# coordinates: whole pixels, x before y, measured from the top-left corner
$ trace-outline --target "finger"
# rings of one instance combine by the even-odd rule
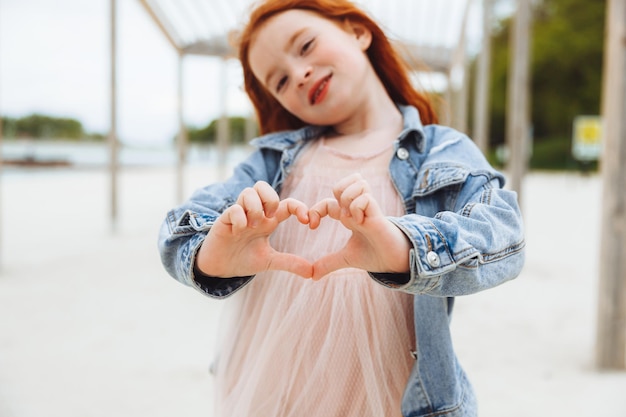
[[[290,272],[306,278],[311,278],[313,275],[313,266],[310,262],[303,258],[293,254],[278,252],[274,252],[276,253],[272,256],[268,265],[268,270],[281,270]]]
[[[343,250],[330,254],[319,259],[313,264],[313,272],[312,276],[313,280],[318,281],[323,277],[334,271],[341,269],[346,268],[350,266],[347,261],[344,255]]]
[[[307,206],[302,202],[296,199],[292,198],[283,199],[279,204],[275,215],[278,221],[281,222],[285,220],[290,216],[295,215],[300,223],[305,224],[309,224],[309,210]]]
[[[371,196],[370,194],[362,194],[351,202],[349,209],[351,216],[354,220],[359,225],[363,223],[367,213],[368,207],[370,206]]]
[[[246,216],[245,212],[242,206],[238,205],[233,205],[226,210],[219,218],[219,220],[231,228],[233,234],[237,234],[241,232],[246,229],[248,220]]]
[[[341,179],[342,180],[337,181],[333,187],[333,194],[335,198],[339,201],[341,201],[341,197],[352,187],[357,186],[362,188],[365,186],[369,187],[368,183],[363,178],[363,176],[357,172]]]
[[[367,193],[362,195],[357,198],[352,202],[350,207],[350,211],[353,217],[355,217],[357,224],[362,224],[366,218],[385,217],[378,203],[371,194]]]
[[[316,229],[319,225],[323,217],[329,216],[334,219],[339,219],[340,212],[340,208],[338,203],[335,199],[327,198],[320,201],[313,206],[309,211],[309,227],[312,229]]]
[[[237,204],[244,208],[248,221],[248,226],[254,228],[264,219],[264,213],[263,204],[257,191],[253,188],[245,188],[240,194],[237,200]]]
[[[258,181],[253,187],[256,191],[259,197],[266,217],[270,218],[273,217],[280,203],[280,199],[276,191],[266,182],[262,181]]]
[[[354,200],[365,194],[370,192],[370,188],[368,183],[365,180],[361,179],[354,182],[344,189],[339,201],[341,206],[344,210],[344,214],[349,215],[350,213],[349,208]]]
[[[341,196],[348,187],[354,183],[363,180],[363,178],[360,173],[355,173],[343,178],[336,183],[333,187],[333,194],[335,198],[339,201],[341,200]]]

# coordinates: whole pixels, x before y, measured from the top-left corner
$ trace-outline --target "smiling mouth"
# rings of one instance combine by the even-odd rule
[[[332,74],[330,74],[323,78],[315,84],[309,93],[309,101],[311,105],[317,104],[324,97],[326,92],[326,88],[329,82],[332,77]]]

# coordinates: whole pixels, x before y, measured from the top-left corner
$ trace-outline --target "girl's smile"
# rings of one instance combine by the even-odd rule
[[[315,105],[323,101],[328,91],[330,82],[332,77],[332,72],[331,74],[323,78],[314,84],[312,88],[309,91],[309,101],[311,105]]]

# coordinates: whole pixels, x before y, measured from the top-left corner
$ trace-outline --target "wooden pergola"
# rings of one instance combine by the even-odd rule
[[[603,93],[603,113],[606,130],[603,163],[604,194],[597,347],[597,365],[601,368],[626,369],[626,216],[626,123],[623,117],[626,112],[626,0],[608,0],[607,14],[606,60]],[[463,131],[467,131],[468,77],[467,20],[471,0],[440,0],[436,2],[425,0],[363,0],[362,4],[385,26],[392,29],[399,42],[433,72],[443,74],[446,80],[445,96],[452,110],[443,113],[443,122]],[[152,19],[179,55],[178,109],[180,125],[178,140],[178,199],[182,199],[183,174],[187,143],[182,104],[182,61],[185,54],[216,56],[226,60],[234,55],[227,41],[228,34],[238,22],[251,0],[210,1],[206,0],[139,0]],[[522,198],[523,178],[527,169],[530,138],[530,64],[531,0],[517,0],[511,33],[511,49],[507,93],[506,139],[509,155],[507,166],[511,187]],[[481,2],[483,33],[476,74],[473,137],[483,152],[487,150],[488,124],[488,95],[491,13],[493,0],[475,0]],[[117,135],[115,127],[115,0],[111,0],[112,10],[112,114],[111,127],[112,217],[114,223],[116,210],[115,185]],[[224,113],[218,126],[218,145],[223,150],[227,145],[227,119]],[[453,36],[448,43],[439,42],[448,36]],[[225,89],[220,92],[223,103],[226,95]]]
[[[441,74],[446,81],[445,95],[451,105],[448,111],[443,112],[443,122],[464,131],[467,130],[468,64],[467,20],[472,0],[440,0],[434,3],[427,0],[397,0],[392,3],[384,0],[364,0],[360,2],[385,27],[390,28],[390,37],[402,44],[403,50],[413,58],[418,57],[421,71],[426,67],[431,72]],[[182,201],[184,185],[183,181],[187,150],[187,134],[184,121],[183,96],[183,69],[185,55],[197,55],[222,59],[224,70],[222,76],[226,76],[226,61],[235,58],[236,54],[228,42],[229,33],[239,28],[253,0],[180,0],[175,2],[167,0],[139,0],[146,12],[178,55],[178,109],[179,131],[177,138],[177,199]],[[111,0],[111,126],[109,138],[111,167],[111,223],[116,224],[117,212],[117,163],[118,143],[116,121],[116,98],[117,94],[116,77],[116,0]],[[219,152],[225,153],[228,146],[228,116],[224,109],[218,122],[217,140]],[[479,143],[486,149],[487,103],[485,93],[480,106],[483,110],[476,114],[476,125],[481,126]],[[222,108],[226,108],[226,81],[218,95]],[[488,78],[482,78],[478,87],[482,91],[487,91]]]

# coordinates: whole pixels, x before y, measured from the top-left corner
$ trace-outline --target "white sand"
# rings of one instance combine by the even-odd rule
[[[165,213],[175,202],[174,169],[124,169],[120,179],[120,205],[117,232],[110,230],[107,174],[100,170],[59,171],[4,175],[1,186],[0,297],[0,417],[64,417],[211,416],[211,379],[208,371],[221,304],[173,281],[161,267],[156,248],[157,231]],[[599,239],[598,231],[601,188],[600,178],[557,174],[531,174],[526,179],[524,201],[528,244],[526,269],[517,280],[483,293],[458,299],[453,324],[457,352],[477,388],[482,417],[570,416],[585,417],[626,417],[626,372],[598,372],[593,367]],[[187,192],[212,179],[210,169],[188,168]]]

